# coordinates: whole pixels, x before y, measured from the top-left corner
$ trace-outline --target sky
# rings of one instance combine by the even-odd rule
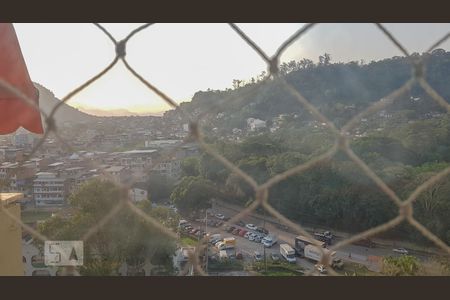
[[[189,101],[198,90],[231,88],[233,79],[251,79],[267,69],[265,62],[227,24],[217,23],[210,24],[202,23],[176,24],[165,23],[153,25],[133,36],[127,44],[127,62],[150,82],[177,102]],[[115,58],[114,46],[107,36],[94,25],[81,23],[46,24],[16,23],[14,25],[31,78],[49,89],[60,99],[107,66]],[[331,54],[332,62],[365,61],[378,60],[402,54],[374,24],[317,24],[287,49],[281,57],[281,62],[306,58],[316,61],[324,53]],[[170,108],[162,99],[148,89],[119,62],[116,66],[100,79],[70,100],[68,104],[81,109],[113,110],[124,109],[132,113],[140,114],[147,113],[158,114]],[[397,23],[385,25],[410,52],[422,52],[450,31],[450,24],[408,24]],[[284,24],[278,23],[264,24],[246,23],[237,25],[261,47],[270,57],[284,41],[305,24]],[[101,24],[119,41],[132,30],[142,24],[118,23]],[[439,47],[450,51],[450,39]]]

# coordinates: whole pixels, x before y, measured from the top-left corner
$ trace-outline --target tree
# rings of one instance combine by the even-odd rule
[[[181,167],[182,171],[182,176],[199,176],[200,174],[200,162],[198,158],[196,157],[188,157],[182,161]]]
[[[237,89],[242,86],[241,85],[243,82],[243,80],[234,79],[232,82],[233,84],[233,88],[235,89]]]
[[[146,183],[149,196],[152,201],[156,203],[160,202],[169,198],[173,188],[174,184],[173,180],[171,178],[156,173],[152,173],[148,175],[148,179]]]
[[[324,53],[324,55],[319,56],[319,65],[323,65],[326,66],[330,64],[331,59],[331,55],[327,53]]]
[[[170,197],[173,202],[181,212],[189,214],[195,214],[199,212],[199,210],[206,209],[211,207],[211,199],[217,194],[215,190],[212,182],[201,177],[188,176],[183,178],[181,182],[175,188]]]
[[[390,257],[384,258],[383,263],[383,274],[391,276],[411,276],[416,275],[420,268],[420,264],[417,258],[413,256],[405,255],[398,257]]]
[[[425,261],[419,261],[416,257],[412,256],[401,256],[399,257],[388,257],[383,260],[383,266],[382,273],[386,275],[393,276],[448,276],[450,273],[450,262],[447,258],[443,257],[437,258],[438,257],[431,258]]]
[[[80,268],[80,274],[85,275],[115,275],[118,268],[123,262],[132,260],[151,258],[155,251],[163,252],[168,256],[172,256],[175,250],[175,241],[170,239],[156,228],[125,207],[120,209],[118,213],[105,224],[97,229],[84,243],[84,266]],[[69,197],[69,203],[74,211],[71,217],[64,218],[59,216],[53,217],[38,226],[41,232],[53,240],[77,240],[89,231],[97,226],[102,219],[123,201],[128,201],[126,191],[118,187],[113,183],[108,181],[94,180],[84,185]],[[170,269],[174,267],[170,264],[164,266]]]

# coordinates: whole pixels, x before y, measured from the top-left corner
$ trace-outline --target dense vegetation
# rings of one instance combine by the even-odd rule
[[[126,207],[122,207],[117,214],[84,241],[84,264],[80,269],[81,275],[115,275],[122,263],[126,261],[128,265],[134,265],[148,257],[151,264],[165,269],[167,274],[173,274],[172,256],[176,246],[175,241],[169,238],[158,229],[137,216]],[[123,199],[127,199],[122,190],[117,187],[113,182],[94,180],[82,186],[78,191],[71,195],[69,199],[73,212],[70,217],[54,216],[39,225],[39,231],[52,240],[78,240],[92,229],[99,225],[100,220],[104,219]],[[144,201],[139,204],[143,210],[169,228],[175,228],[178,224],[178,216],[170,210],[162,207],[152,208],[150,204]]]
[[[263,82],[259,79],[246,83],[236,82],[235,90],[198,92],[192,102],[183,104],[181,109],[194,113],[198,113],[221,101],[228,101],[206,120],[203,126],[207,139],[216,150],[253,177],[258,183],[262,183],[274,175],[311,159],[328,150],[334,142],[334,137],[324,126],[310,121],[314,119],[285,89],[274,81]],[[399,98],[381,114],[377,113],[360,122],[354,133],[356,137],[352,140],[351,147],[402,199],[406,199],[414,189],[433,175],[450,165],[450,116],[440,107],[417,85]],[[281,182],[270,190],[270,203],[283,214],[292,219],[304,223],[320,224],[352,232],[364,230],[390,220],[398,214],[398,209],[378,187],[343,153],[338,153],[331,162],[319,166],[302,174],[293,176]],[[353,62],[332,64],[329,58],[322,58],[318,64],[305,60],[282,65],[283,76],[339,127],[359,111],[398,88],[411,77],[411,67],[405,57],[397,57],[367,64]],[[253,197],[253,191],[242,179],[231,173],[209,155],[205,154],[197,160],[191,159],[183,164],[184,174],[200,182],[199,176],[209,185],[213,183],[224,200],[246,205]],[[450,179],[446,178],[421,195],[416,201],[414,217],[450,245]],[[423,57],[427,67],[427,81],[445,98],[450,100],[450,52],[439,49],[430,54],[414,55]],[[266,119],[269,128],[272,124],[272,119],[281,114],[287,114],[274,132],[263,130],[254,134],[243,134],[239,142],[223,139],[234,127],[245,130],[247,117]],[[386,234],[401,236],[416,241],[424,241],[422,235],[405,223]],[[167,113],[165,118],[178,117],[179,109]],[[258,84],[258,92],[249,96],[245,93]],[[209,133],[215,126],[216,134]],[[200,190],[197,184],[194,189]],[[187,181],[183,180],[184,188]]]

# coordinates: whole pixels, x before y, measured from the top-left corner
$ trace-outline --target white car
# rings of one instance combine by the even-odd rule
[[[215,216],[219,219],[223,220],[225,217],[223,214],[216,214]]]
[[[316,264],[315,266],[316,270],[317,270],[322,274],[326,274],[327,272],[327,271],[324,265],[320,264]]]
[[[407,255],[408,253],[408,251],[404,248],[397,248],[393,249],[393,251],[394,252]]]
[[[246,224],[246,228],[250,229],[251,230],[256,230],[257,228],[258,227],[253,224]]]
[[[254,240],[256,236],[255,234],[251,233],[250,233],[248,237],[249,241],[254,241]]]
[[[249,232],[245,233],[244,237],[247,239],[249,239],[252,234],[252,232],[248,231]]]

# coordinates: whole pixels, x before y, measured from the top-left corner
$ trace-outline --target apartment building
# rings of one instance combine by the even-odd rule
[[[181,173],[181,162],[182,161],[174,159],[176,160],[165,160],[157,164],[153,167],[152,171],[160,174],[161,175],[177,179],[180,177]]]
[[[63,206],[65,203],[65,197],[66,193],[65,184],[65,179],[58,177],[56,173],[46,172],[40,172],[35,175],[37,176],[33,183],[33,198],[37,207],[54,207]]]
[[[1,187],[0,187],[2,191],[19,192],[23,192],[27,196],[32,193],[32,186],[33,180],[37,170],[35,163],[31,162],[25,162],[22,166],[17,163],[4,163],[0,165],[0,175]]]

